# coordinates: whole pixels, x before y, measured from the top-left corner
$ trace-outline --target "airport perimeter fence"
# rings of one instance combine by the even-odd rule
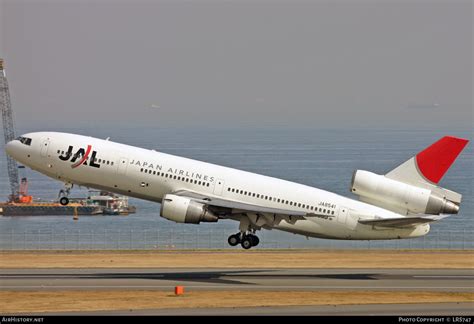
[[[0,251],[17,250],[168,250],[191,249],[215,249],[240,248],[240,246],[230,247],[227,242],[228,233],[211,229],[187,228],[180,230],[173,228],[165,231],[161,229],[143,230],[100,230],[84,231],[58,230],[10,231],[0,232]],[[373,241],[346,241],[309,238],[283,233],[275,233],[263,231],[259,233],[260,243],[258,248],[263,249],[393,249],[397,250],[410,249],[433,249],[466,250],[474,249],[474,232],[469,230],[456,231],[432,231],[426,236],[413,239]]]

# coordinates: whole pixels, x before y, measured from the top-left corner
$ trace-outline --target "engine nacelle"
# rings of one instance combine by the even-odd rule
[[[180,223],[187,223],[198,224],[201,222],[217,222],[219,217],[207,209],[205,205],[194,201],[188,198],[170,194],[164,196],[161,205],[160,215],[166,219]]]
[[[380,202],[384,206],[389,205],[401,210],[405,210],[412,213],[433,214],[433,215],[446,214],[457,214],[459,210],[459,206],[443,197],[442,197],[428,189],[422,188],[391,179],[384,176],[361,170],[356,170],[353,175],[351,187],[351,191],[355,194],[364,198],[368,198],[368,202]]]

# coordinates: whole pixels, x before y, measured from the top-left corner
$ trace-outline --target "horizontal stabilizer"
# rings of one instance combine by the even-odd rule
[[[370,225],[384,227],[415,227],[415,226],[440,220],[449,216],[447,215],[438,216],[428,215],[422,216],[412,216],[404,217],[390,218],[380,219],[382,218],[374,219],[362,219],[358,222],[365,225]]]

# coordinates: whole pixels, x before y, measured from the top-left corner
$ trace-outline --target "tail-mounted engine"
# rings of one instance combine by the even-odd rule
[[[192,200],[188,198],[170,194],[164,196],[161,205],[160,215],[166,219],[180,223],[187,223],[198,224],[201,222],[218,222],[218,216],[206,208],[208,207]]]
[[[441,190],[435,191],[391,179],[384,176],[361,170],[356,170],[352,176],[351,192],[359,196],[361,200],[381,207],[404,213],[427,214],[439,215],[440,214],[457,214],[459,210],[459,202],[453,202],[440,195]]]

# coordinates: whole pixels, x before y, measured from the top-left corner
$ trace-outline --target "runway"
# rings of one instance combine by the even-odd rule
[[[432,303],[428,304],[384,304],[352,305],[296,306],[284,307],[286,306],[270,307],[247,307],[203,308],[158,309],[113,311],[81,312],[49,313],[46,315],[112,315],[125,316],[129,315],[156,316],[239,316],[243,315],[248,316],[309,316],[316,315],[320,316],[363,315],[381,315],[404,316],[416,315],[431,316],[441,315],[444,316],[472,316],[474,307],[474,303]]]
[[[102,269],[0,269],[0,290],[98,290],[103,289],[134,290],[154,290],[171,291],[177,285],[183,285],[188,290],[287,290],[293,291],[306,290],[321,290],[414,291],[474,292],[474,270],[435,269],[431,270],[391,269],[226,269],[192,269],[128,268]]]

